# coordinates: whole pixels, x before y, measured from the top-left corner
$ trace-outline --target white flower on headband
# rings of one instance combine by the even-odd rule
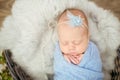
[[[72,27],[76,27],[84,25],[83,24],[83,19],[79,16],[81,15],[77,16],[73,15],[70,11],[67,11],[67,16],[69,20],[68,22]]]

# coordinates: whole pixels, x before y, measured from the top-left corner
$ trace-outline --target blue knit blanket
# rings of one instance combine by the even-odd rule
[[[64,58],[61,52],[59,45],[59,43],[57,43],[56,48],[54,54],[54,71],[55,75],[54,76],[54,80],[103,80],[102,65],[100,57],[100,54],[97,47],[96,46],[93,42],[89,42],[89,44],[87,50],[86,50],[80,63],[77,65],[70,63],[67,62]]]

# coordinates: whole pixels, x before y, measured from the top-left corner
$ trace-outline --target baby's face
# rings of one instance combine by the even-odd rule
[[[70,27],[71,26],[67,24],[63,24],[58,27],[58,32],[59,42],[61,50],[64,54],[79,54],[83,53],[86,49],[88,45],[88,40],[89,40],[88,36],[88,32],[85,27],[78,27],[74,28]]]

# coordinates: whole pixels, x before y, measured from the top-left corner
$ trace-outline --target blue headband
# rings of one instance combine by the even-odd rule
[[[79,16],[81,15],[77,16],[73,15],[70,11],[67,11],[67,16],[69,20],[68,23],[69,24],[73,27],[78,27],[83,25],[83,19]]]

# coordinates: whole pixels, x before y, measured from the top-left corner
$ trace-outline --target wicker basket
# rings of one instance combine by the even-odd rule
[[[118,55],[115,59],[115,67],[113,71],[112,69],[111,76],[112,77],[111,80],[120,80],[120,46],[117,51]]]

